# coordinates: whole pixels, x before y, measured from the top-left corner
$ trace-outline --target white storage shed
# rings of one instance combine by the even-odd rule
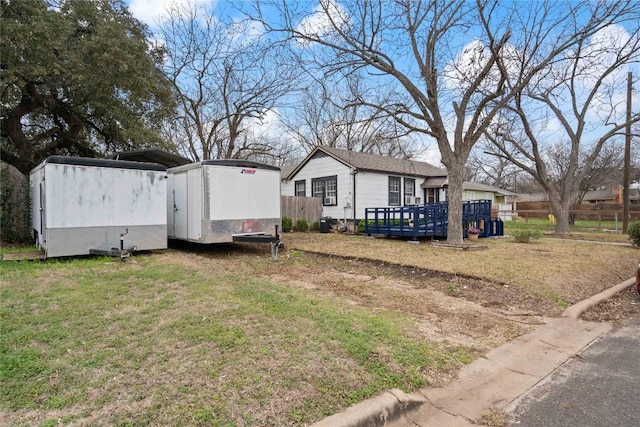
[[[228,243],[242,241],[259,241],[273,243],[278,243],[278,236],[281,225],[280,186],[280,168],[246,160],[206,160],[201,162],[193,163],[168,169],[168,191],[167,218],[169,238],[201,243]]]
[[[30,172],[30,186],[32,202],[32,222],[36,244],[45,251],[45,257],[69,256],[91,254],[122,253],[123,249],[134,250],[150,250],[167,248],[167,174],[165,166],[150,163],[58,156],[51,156]]]

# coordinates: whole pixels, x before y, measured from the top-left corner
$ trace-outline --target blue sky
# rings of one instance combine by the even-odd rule
[[[216,0],[125,0],[129,7],[135,17],[148,24],[154,31],[155,23],[166,11],[168,6],[175,3],[180,3],[195,2],[215,6]],[[424,152],[421,157],[425,160],[435,163],[439,162],[439,154],[435,144],[427,144],[424,148]],[[546,130],[551,138],[557,138],[560,125],[552,120],[546,125],[548,126]],[[634,101],[634,109],[636,112],[640,104],[640,97],[636,97]],[[466,40],[461,40],[462,43],[478,43],[470,38],[467,34]],[[310,11],[317,2],[313,0],[308,1]],[[270,120],[274,123],[277,123],[277,115],[273,115]],[[623,74],[626,80],[626,69]],[[564,133],[560,130],[560,134]]]

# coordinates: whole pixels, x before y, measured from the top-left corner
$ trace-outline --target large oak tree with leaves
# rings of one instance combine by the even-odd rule
[[[0,0],[1,37],[0,58],[2,113],[0,152],[3,160],[26,173],[48,155],[61,154],[99,157],[121,150],[163,145],[158,132],[160,120],[171,110],[173,97],[170,85],[159,67],[160,56],[150,49],[148,28],[133,17],[122,0],[32,0],[26,1]]]

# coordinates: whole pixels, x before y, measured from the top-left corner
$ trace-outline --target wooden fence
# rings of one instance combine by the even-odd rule
[[[583,203],[578,210],[571,210],[569,214],[576,215],[577,220],[604,221],[622,221],[622,204],[607,203],[589,204]],[[551,207],[549,202],[517,202],[517,207],[514,213],[523,218],[547,218],[552,211]],[[640,205],[630,205],[629,214],[630,221],[640,221]]]
[[[287,217],[292,218],[294,225],[298,219],[305,219],[310,226],[315,222],[320,221],[322,214],[322,199],[314,197],[281,196],[281,213],[282,217]]]

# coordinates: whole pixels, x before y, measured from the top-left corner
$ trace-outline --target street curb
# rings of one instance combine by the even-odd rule
[[[578,319],[581,314],[588,309],[620,292],[625,290],[635,284],[635,278],[631,278],[599,293],[591,297],[581,301],[569,307],[562,313],[561,317],[568,317],[574,319]]]
[[[398,389],[392,389],[374,397],[358,403],[337,414],[328,417],[318,422],[311,425],[310,427],[362,427],[381,426],[389,422],[398,419],[406,411],[410,411],[415,409],[426,402],[425,398],[416,394],[407,394]]]

